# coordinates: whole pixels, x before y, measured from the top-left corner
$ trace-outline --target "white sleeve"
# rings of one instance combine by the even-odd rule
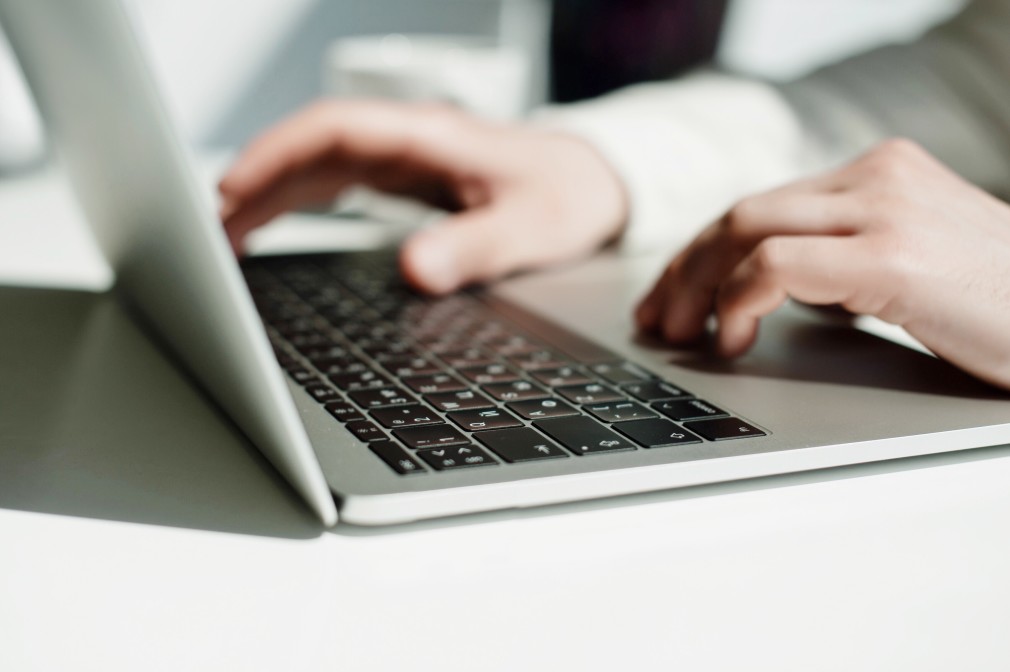
[[[741,196],[775,186],[797,177],[817,162],[808,156],[801,122],[774,86],[759,81],[713,72],[699,72],[678,81],[638,85],[587,103],[546,108],[533,116],[536,123],[574,133],[590,141],[620,175],[630,198],[631,215],[622,240],[622,249],[634,252],[684,244]]]
[[[715,72],[700,72],[680,80],[636,86],[588,103],[544,109],[534,119],[585,137],[604,155],[623,179],[631,200],[630,220],[623,239],[626,249],[643,251],[659,245],[681,245],[741,197],[847,161],[888,136],[909,136],[970,181],[998,194],[1010,194],[1010,20],[1010,0],[975,0],[960,14],[913,43],[883,47],[830,66],[794,82],[778,85]]]

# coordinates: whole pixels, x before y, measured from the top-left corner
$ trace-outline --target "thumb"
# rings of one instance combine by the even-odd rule
[[[422,291],[433,294],[446,294],[469,284],[493,279],[522,268],[536,255],[536,250],[523,250],[533,242],[529,237],[516,235],[515,223],[523,220],[498,208],[490,207],[472,210],[446,218],[408,238],[401,251],[400,261],[401,271],[408,283]]]

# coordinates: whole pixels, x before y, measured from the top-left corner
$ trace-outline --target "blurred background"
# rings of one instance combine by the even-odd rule
[[[668,76],[712,56],[721,68],[776,79],[789,79],[843,56],[886,42],[910,39],[960,8],[961,0],[709,0],[693,4],[708,28],[690,35],[662,34],[667,20],[675,21],[679,0],[331,0],[128,0],[152,55],[173,112],[188,138],[198,147],[220,149],[239,147],[259,130],[324,93],[334,93],[447,98],[493,116],[514,116],[550,100],[575,101],[635,81]],[[42,150],[38,122],[4,40],[0,44],[0,175],[39,165]],[[440,35],[440,40],[418,39],[423,35]]]

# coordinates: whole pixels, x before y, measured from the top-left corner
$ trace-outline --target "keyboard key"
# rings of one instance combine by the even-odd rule
[[[596,383],[591,383],[585,385],[565,386],[556,388],[556,391],[570,401],[577,404],[598,404],[611,402],[624,401],[624,397],[616,392],[612,388]]]
[[[721,419],[700,421],[685,423],[686,427],[712,441],[764,436],[765,432],[740,419],[730,417]]]
[[[727,415],[724,411],[700,399],[686,399],[682,400],[662,401],[651,404],[653,408],[671,419],[679,421],[700,419]]]
[[[347,356],[348,352],[345,348],[331,343],[331,344],[299,348],[299,351],[308,359],[313,362],[320,361]]]
[[[389,371],[396,377],[400,377],[433,375],[442,373],[441,367],[422,357],[398,357],[383,361],[382,366]]]
[[[414,391],[421,394],[426,394],[444,392],[453,392],[467,389],[468,385],[456,377],[449,374],[441,373],[431,375],[406,377],[401,380]]]
[[[474,367],[459,368],[458,372],[472,382],[483,385],[483,384],[511,382],[519,379],[519,375],[505,365],[500,363],[492,363],[487,365]]]
[[[446,412],[490,408],[494,408],[495,404],[485,396],[470,390],[465,391],[425,395],[425,399],[439,410]]]
[[[408,404],[416,402],[415,398],[402,389],[397,387],[382,388],[352,391],[348,395],[355,403],[364,408],[376,408]]]
[[[517,428],[485,432],[475,435],[479,440],[501,458],[510,463],[543,459],[564,458],[569,456],[555,444],[533,429],[527,428]]]
[[[486,385],[482,386],[482,389],[496,399],[509,402],[540,398],[549,396],[546,390],[531,382],[523,380],[507,383],[503,383]]]
[[[639,420],[658,417],[656,413],[638,403],[630,402],[620,402],[618,403],[592,405],[585,407],[588,411],[602,421],[609,423],[618,423],[635,420]]]
[[[439,357],[449,366],[456,369],[472,367],[487,366],[495,363],[495,358],[493,354],[479,348],[465,348],[461,349],[457,348],[440,353]]]
[[[417,473],[424,473],[424,470],[420,463],[416,460],[406,451],[391,441],[385,440],[371,442],[368,447],[392,468],[398,473],[403,475]]]
[[[560,367],[562,368],[540,370],[531,373],[534,379],[541,383],[550,387],[554,387],[570,385],[585,385],[596,381],[583,371],[576,367]]]
[[[341,398],[340,394],[334,389],[328,386],[319,384],[314,384],[306,387],[305,389],[318,403],[326,403],[332,401],[340,400]]]
[[[450,413],[446,416],[452,421],[467,431],[476,432],[522,426],[521,422],[511,414],[503,410],[495,408],[491,409],[463,411]]]
[[[348,422],[345,427],[360,440],[366,442],[385,440],[387,438],[381,430],[374,424],[366,420]]]
[[[625,438],[585,416],[573,416],[571,417],[551,419],[535,422],[534,426],[550,436],[577,455],[605,452],[633,450],[637,447]]]
[[[357,374],[369,371],[369,367],[363,362],[350,356],[314,361],[313,365],[325,375],[330,376],[345,374]]]
[[[571,360],[556,352],[548,349],[543,349],[508,357],[508,360],[515,366],[525,371],[532,371],[546,369],[554,369],[564,367],[571,364]]]
[[[424,449],[465,444],[469,444],[469,439],[463,435],[460,431],[449,425],[441,424],[412,427],[394,430],[394,435],[407,446],[414,449]]]
[[[388,386],[392,382],[387,378],[382,376],[371,370],[366,370],[360,372],[332,375],[329,378],[331,382],[341,389],[346,391]]]
[[[322,382],[316,375],[303,367],[299,366],[291,366],[286,369],[288,374],[297,382],[303,385],[318,384]]]
[[[615,429],[647,448],[653,448],[683,444],[700,443],[700,438],[668,420],[658,418],[654,419],[640,420],[615,425]]]
[[[377,409],[370,411],[372,417],[385,427],[390,428],[397,428],[439,423],[444,422],[437,414],[429,408],[421,404],[410,404],[412,405]]]
[[[364,415],[350,404],[342,401],[340,402],[327,403],[324,407],[331,415],[342,422],[346,422],[364,419]]]
[[[511,403],[507,405],[509,409],[530,420],[544,419],[556,417],[561,417],[580,414],[576,409],[564,402],[554,398],[530,400]]]
[[[449,447],[438,449],[419,451],[418,455],[438,471],[467,467],[494,465],[498,464],[483,449],[470,445],[465,446]]]
[[[649,402],[667,399],[692,396],[690,393],[678,387],[666,382],[658,381],[646,381],[648,382],[635,383],[623,385],[621,389],[625,392],[633,396],[642,401]]]
[[[652,377],[649,374],[632,364],[625,362],[610,362],[608,363],[601,363],[590,366],[590,370],[610,383],[616,385],[646,381]]]

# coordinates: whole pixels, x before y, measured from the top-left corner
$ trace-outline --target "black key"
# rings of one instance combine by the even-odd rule
[[[504,401],[510,402],[541,398],[549,396],[546,390],[533,383],[523,380],[507,383],[490,384],[482,386],[483,390],[495,398]]]
[[[403,475],[415,473],[423,473],[424,470],[420,463],[403,449],[391,441],[386,440],[384,441],[374,441],[369,444],[369,448],[398,473]]]
[[[286,369],[289,375],[297,382],[303,385],[318,384],[322,382],[315,374],[304,368],[299,366],[292,366]]]
[[[340,394],[335,390],[329,386],[318,384],[314,384],[306,387],[305,389],[318,403],[326,403],[332,401],[340,400],[341,398]]]
[[[630,402],[619,402],[617,403],[593,405],[585,407],[588,411],[601,420],[608,423],[619,423],[628,421],[639,420],[658,417],[656,413],[638,403]]]
[[[521,422],[511,414],[503,410],[496,408],[492,409],[461,411],[447,414],[448,418],[467,431],[476,432],[487,430],[494,430],[522,426]]]
[[[345,427],[360,440],[366,442],[384,440],[387,438],[381,430],[374,424],[366,420],[348,422]]]
[[[630,363],[624,362],[611,362],[595,364],[590,367],[591,371],[603,378],[608,382],[615,385],[645,381],[650,379],[650,375]]]
[[[724,411],[700,399],[685,399],[683,400],[662,401],[651,404],[653,408],[669,418],[679,421],[684,420],[693,420],[727,415]]]
[[[324,361],[330,359],[347,356],[347,350],[340,346],[331,344],[327,345],[299,348],[300,352],[308,359],[313,362],[318,361]]]
[[[529,400],[508,404],[508,408],[525,418],[531,420],[543,419],[580,414],[576,409],[564,402],[554,398],[547,399]]]
[[[580,404],[597,404],[620,401],[624,401],[624,397],[608,387],[597,383],[589,383],[591,384],[559,387],[554,390],[573,403]]]
[[[585,374],[581,369],[574,367],[562,367],[555,369],[546,369],[539,371],[532,372],[532,376],[539,382],[550,387],[555,387],[569,385],[583,385],[595,382],[594,379]]]
[[[441,373],[431,375],[406,377],[401,381],[417,393],[426,394],[444,392],[453,392],[467,389],[468,385],[456,377],[449,374]]]
[[[347,395],[357,404],[365,408],[376,408],[414,403],[418,400],[402,389],[397,387],[382,388],[353,391]]]
[[[413,404],[405,406],[377,409],[370,411],[370,415],[381,424],[388,428],[397,428],[439,423],[443,422],[441,418],[429,408],[420,404]]]
[[[424,449],[458,445],[469,444],[469,439],[452,426],[444,424],[412,427],[394,430],[394,435],[407,446],[414,449]]]
[[[577,455],[615,451],[632,450],[636,448],[634,444],[593,420],[585,416],[574,416],[570,417],[551,419],[535,422],[534,426],[546,433]]]
[[[728,417],[714,420],[699,421],[686,423],[686,427],[708,439],[715,441],[731,439],[764,436],[765,432],[744,421],[737,418]]]
[[[355,408],[350,403],[342,402],[334,402],[326,404],[324,408],[334,417],[342,422],[346,422],[358,420],[363,420],[364,416]]]
[[[622,423],[615,426],[617,430],[647,448],[652,448],[701,442],[700,438],[668,420],[658,418]]]
[[[508,462],[516,462],[556,458],[563,458],[568,456],[562,449],[539,433],[529,428],[518,428],[516,429],[505,429],[481,433],[475,436],[500,457]]]
[[[401,377],[431,375],[442,373],[441,367],[422,357],[399,357],[383,361],[382,366],[396,376]]]
[[[440,471],[465,467],[494,465],[498,464],[483,449],[470,445],[420,451],[418,455],[434,468]]]
[[[377,361],[381,362],[406,356],[411,356],[416,354],[413,348],[406,342],[401,342],[393,341],[383,343],[379,345],[371,346],[362,348],[364,352]]]
[[[511,382],[519,379],[519,375],[504,364],[498,363],[493,363],[482,366],[459,368],[458,372],[469,380],[481,385],[485,384],[496,383]]]
[[[361,372],[331,375],[328,379],[343,390],[357,390],[388,386],[392,382],[387,378],[382,376],[371,370],[366,370]]]
[[[508,358],[511,363],[522,370],[531,371],[546,369],[554,369],[569,366],[572,362],[568,358],[556,352],[546,349],[542,349],[514,356]]]
[[[438,409],[444,412],[458,411],[488,408],[492,408],[496,405],[484,396],[470,390],[465,391],[425,395],[425,400],[432,404]]]
[[[440,358],[453,368],[465,368],[483,366],[487,366],[495,363],[495,356],[479,348],[465,348],[463,349],[454,349],[443,352],[439,354]]]
[[[658,381],[649,381],[624,385],[620,388],[627,393],[643,401],[647,402],[658,401],[658,400],[692,396],[690,393],[678,387],[666,382]]]
[[[350,356],[313,361],[313,365],[325,375],[329,376],[343,374],[356,374],[368,371],[369,367],[363,362]]]

